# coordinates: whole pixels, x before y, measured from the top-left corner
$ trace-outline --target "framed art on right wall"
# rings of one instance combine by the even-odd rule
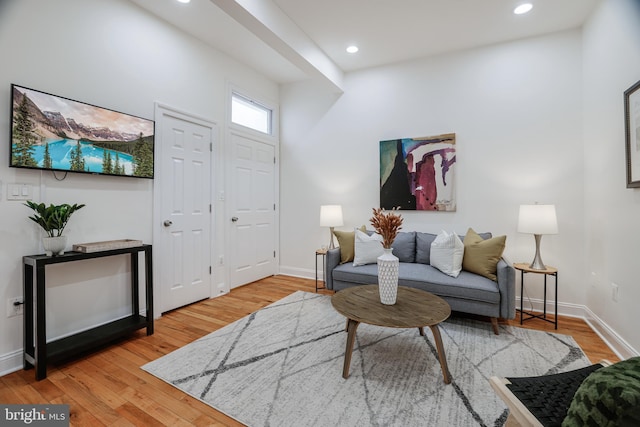
[[[624,92],[625,125],[626,141],[626,161],[627,183],[627,188],[636,188],[640,187],[640,80]]]

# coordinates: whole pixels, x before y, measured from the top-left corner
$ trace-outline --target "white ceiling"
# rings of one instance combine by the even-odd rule
[[[304,66],[311,50],[336,66],[342,72],[393,63],[580,27],[599,3],[605,0],[529,0],[535,7],[526,15],[513,15],[513,8],[525,0],[193,0],[188,4],[179,3],[175,0],[129,0],[211,46],[260,71],[281,84],[310,78],[309,68]],[[361,48],[357,54],[348,54],[345,50],[349,44],[356,44]],[[293,60],[292,51],[297,51],[301,60]]]

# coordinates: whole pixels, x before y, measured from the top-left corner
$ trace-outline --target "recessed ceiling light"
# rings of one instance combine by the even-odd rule
[[[346,47],[346,51],[349,53],[355,53],[359,51],[359,48],[357,46],[353,45]]]
[[[530,3],[525,3],[516,7],[513,12],[515,14],[524,14],[530,11],[533,7],[534,6]]]
[[[192,0],[176,0],[181,3],[185,3],[185,4],[190,2]]]

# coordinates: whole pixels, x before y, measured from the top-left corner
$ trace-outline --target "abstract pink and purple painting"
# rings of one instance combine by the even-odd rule
[[[456,158],[455,133],[434,136],[413,138],[408,138],[380,141],[380,207],[386,209],[441,211],[452,212],[456,210],[456,204],[454,187]]]

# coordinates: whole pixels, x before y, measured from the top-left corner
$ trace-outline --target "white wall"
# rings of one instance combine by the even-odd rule
[[[227,85],[231,83],[247,91],[274,101],[278,100],[278,86],[261,75],[182,33],[126,0],[60,0],[55,2],[34,0],[5,0],[0,5],[0,55],[3,59],[0,69],[0,134],[5,147],[0,152],[0,180],[3,184],[0,205],[0,373],[20,365],[22,342],[22,317],[6,318],[6,298],[22,295],[21,256],[43,252],[38,228],[27,219],[28,209],[20,203],[6,200],[6,184],[18,182],[34,185],[36,200],[48,203],[86,203],[86,207],[72,217],[68,230],[69,244],[123,238],[139,239],[152,244],[153,180],[70,174],[62,181],[56,181],[50,173],[9,168],[8,145],[10,130],[10,84],[14,83],[153,120],[156,101],[217,122],[221,131],[219,136],[224,137]],[[78,330],[126,314],[129,263],[123,257],[55,267],[47,270],[50,283],[47,309],[49,338]],[[216,179],[221,181],[224,159],[218,159]],[[221,237],[215,249],[219,255],[224,255]],[[216,205],[216,216],[222,218],[223,206]]]
[[[379,205],[378,141],[387,139],[424,136],[455,132],[457,136],[457,166],[456,187],[458,207],[456,213],[404,212],[404,229],[438,233],[442,228],[464,234],[468,228],[508,235],[505,255],[514,262],[530,262],[533,258],[535,248],[533,236],[517,234],[516,229],[519,204],[538,202],[556,204],[560,234],[542,238],[542,253],[544,262],[560,268],[560,301],[584,305],[583,283],[585,278],[583,252],[582,80],[581,33],[576,30],[537,38],[347,74],[345,80],[345,93],[338,98],[303,83],[285,86],[281,92],[282,117],[281,138],[282,167],[281,174],[282,198],[281,271],[296,274],[313,271],[313,254],[315,249],[328,242],[329,231],[318,226],[319,205],[331,203],[343,204],[345,229],[369,223],[371,208]],[[532,277],[528,293],[531,298],[542,298],[541,277]]]
[[[583,284],[587,306],[633,348],[640,349],[640,330],[635,316],[640,298],[640,283],[637,264],[640,251],[640,189],[627,189],[626,185],[623,92],[640,79],[640,3],[636,0],[608,0],[603,2],[584,27],[584,78],[585,224],[584,228],[586,252],[585,263],[590,280]],[[611,300],[611,282],[619,286],[618,303]]]
[[[534,248],[533,237],[516,233],[517,205],[536,201],[556,204],[560,234],[542,237],[543,261],[559,268],[561,313],[585,315],[599,333],[616,347],[622,357],[637,355],[640,350],[640,334],[633,315],[640,300],[640,284],[635,266],[640,247],[637,220],[640,216],[640,189],[625,189],[623,91],[640,79],[640,4],[635,0],[608,0],[601,3],[583,29],[566,32],[427,59],[351,73],[345,78],[345,93],[340,97],[306,83],[286,85],[281,92],[282,116],[282,195],[281,272],[314,277],[313,250],[328,242],[328,231],[318,226],[319,204],[342,203],[346,229],[368,223],[371,207],[378,206],[378,140],[456,132],[458,148],[457,213],[430,213],[404,212],[405,229],[436,232],[443,228],[463,233],[468,228],[508,235],[505,255],[513,262],[532,260]],[[542,298],[541,278],[531,284],[527,279],[528,297]],[[612,301],[611,282],[619,286],[618,302]]]
[[[534,252],[533,237],[516,233],[518,204],[536,201],[557,204],[560,234],[542,238],[543,261],[560,269],[560,301],[567,307],[584,304],[638,350],[640,338],[632,317],[640,291],[633,267],[638,248],[636,221],[640,202],[639,190],[624,189],[622,91],[640,78],[639,13],[635,0],[606,0],[584,28],[557,34],[347,74],[342,97],[310,82],[286,85],[278,95],[278,85],[176,30],[127,1],[71,0],[6,0],[0,3],[0,100],[0,132],[8,141],[10,82],[152,119],[155,100],[224,124],[226,83],[230,83],[274,101],[281,97],[281,272],[313,277],[315,249],[328,242],[328,230],[318,227],[320,204],[342,203],[347,228],[368,223],[372,207],[378,205],[378,140],[456,132],[458,146],[457,213],[404,212],[406,230],[437,232],[443,228],[463,233],[469,228],[508,235],[506,255],[514,262],[531,260]],[[42,252],[39,230],[26,219],[28,208],[6,199],[6,183],[21,182],[34,184],[38,198],[48,203],[75,202],[88,204],[70,220],[69,243],[133,237],[151,243],[153,181],[68,174],[60,183],[49,174],[8,168],[8,150],[0,150],[0,272],[0,373],[18,365],[22,346],[22,317],[6,319],[5,299],[22,295],[21,255]],[[49,316],[52,337],[122,314],[128,267],[121,259],[68,268],[60,266],[52,270]],[[620,303],[610,302],[609,283],[620,284]],[[534,280],[528,295],[540,299],[541,290]],[[103,279],[114,269],[118,272],[112,280]],[[81,278],[93,270],[96,280]],[[65,280],[78,276],[69,286]]]

